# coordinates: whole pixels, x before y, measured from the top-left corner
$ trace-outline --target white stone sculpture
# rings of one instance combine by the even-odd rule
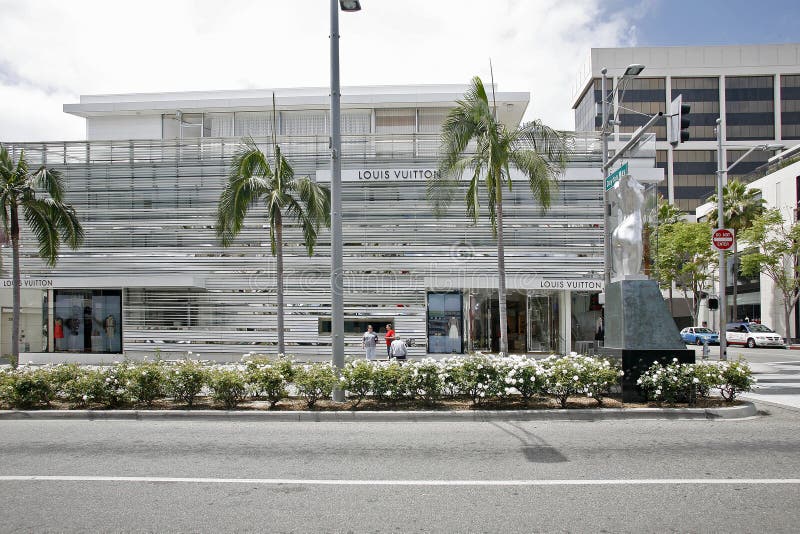
[[[642,215],[642,209],[644,201],[644,186],[629,174],[622,176],[612,190],[612,199],[616,202],[617,210],[617,225],[612,234],[612,251],[613,259],[612,268],[613,274],[612,279],[641,279],[646,277],[640,275],[643,255],[643,247],[642,232],[643,228]]]

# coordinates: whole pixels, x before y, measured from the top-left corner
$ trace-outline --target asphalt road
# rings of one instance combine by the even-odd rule
[[[180,532],[665,532],[725,531],[730,532],[796,532],[800,523],[800,411],[767,406],[759,417],[724,421],[649,421],[446,423],[275,423],[119,421],[0,421],[0,531],[5,532],[165,531]],[[35,475],[61,478],[35,480]]]

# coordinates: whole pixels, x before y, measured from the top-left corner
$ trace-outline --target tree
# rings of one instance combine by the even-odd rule
[[[742,256],[742,271],[746,276],[762,273],[772,280],[782,296],[785,325],[785,337],[791,337],[790,322],[791,313],[800,298],[800,269],[797,264],[800,259],[800,224],[796,221],[792,224],[787,224],[779,210],[770,208],[754,220],[751,226],[743,232],[742,239],[755,250],[746,253]]]
[[[328,188],[318,185],[308,177],[296,177],[292,168],[276,142],[273,146],[274,158],[271,165],[269,158],[252,139],[248,138],[234,156],[230,167],[228,180],[220,196],[217,218],[217,233],[225,247],[230,246],[241,230],[249,208],[259,202],[263,202],[270,231],[271,252],[276,258],[276,283],[278,352],[285,355],[284,324],[283,243],[284,218],[292,218],[302,227],[304,242],[309,256],[313,254],[320,225],[330,226],[330,193]]]
[[[733,259],[733,282],[732,305],[735,316],[737,312],[738,276],[739,267],[738,248],[739,234],[751,226],[754,220],[764,212],[765,201],[761,196],[761,191],[757,189],[747,189],[746,185],[737,180],[731,180],[723,189],[723,214],[726,227],[734,230]],[[717,210],[713,210],[709,215],[708,219],[713,227],[717,227]],[[709,197],[709,202],[717,202],[716,194]]]
[[[657,259],[659,281],[662,285],[672,287],[673,282],[682,288],[684,297],[688,300],[690,291],[693,299],[692,314],[694,324],[697,324],[698,308],[703,293],[711,279],[711,267],[715,262],[716,255],[710,245],[710,225],[706,223],[692,223],[684,221],[679,221],[659,227],[659,245]]]
[[[467,215],[477,224],[479,218],[481,192],[485,187],[493,236],[497,239],[498,290],[500,329],[500,353],[508,353],[505,267],[503,233],[503,189],[506,185],[510,191],[512,187],[510,168],[516,168],[527,178],[531,193],[545,211],[549,207],[557,178],[564,172],[568,155],[567,134],[553,130],[538,120],[510,129],[496,119],[495,106],[491,106],[481,78],[474,77],[467,92],[448,115],[443,125],[441,134],[442,152],[438,174],[428,182],[427,193],[436,214],[440,215],[452,200],[465,172],[471,174],[465,198]]]
[[[19,364],[20,294],[21,278],[19,253],[21,235],[20,212],[38,244],[38,253],[50,268],[55,266],[62,240],[72,249],[77,249],[83,242],[84,232],[74,209],[63,201],[64,189],[60,172],[42,165],[31,174],[23,151],[15,164],[6,147],[0,145],[0,202],[2,206],[2,216],[3,230],[10,236],[12,247],[13,307],[12,318],[11,363],[14,368]]]

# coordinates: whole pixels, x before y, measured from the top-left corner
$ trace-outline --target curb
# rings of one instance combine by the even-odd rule
[[[248,421],[271,422],[438,422],[455,421],[478,422],[507,421],[589,421],[636,419],[699,420],[738,419],[757,415],[757,409],[751,401],[734,407],[706,408],[617,408],[528,410],[474,411],[334,411],[327,412],[297,411],[292,412],[195,410],[0,410],[0,420],[66,420],[197,421]]]

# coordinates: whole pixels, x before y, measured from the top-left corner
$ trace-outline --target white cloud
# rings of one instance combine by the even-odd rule
[[[0,36],[0,139],[10,141],[83,138],[82,120],[63,114],[60,104],[77,101],[80,94],[309,86],[326,87],[329,83],[329,9],[325,0],[197,1],[33,1],[1,1]],[[558,128],[572,128],[571,100],[575,79],[591,47],[612,46],[630,42],[632,23],[625,15],[601,11],[601,0],[563,1],[556,0],[480,2],[473,0],[362,0],[362,12],[340,15],[342,85],[362,85],[437,83],[467,83],[474,74],[489,80],[489,57],[493,62],[495,78],[501,89],[533,93],[527,118],[537,117]]]

